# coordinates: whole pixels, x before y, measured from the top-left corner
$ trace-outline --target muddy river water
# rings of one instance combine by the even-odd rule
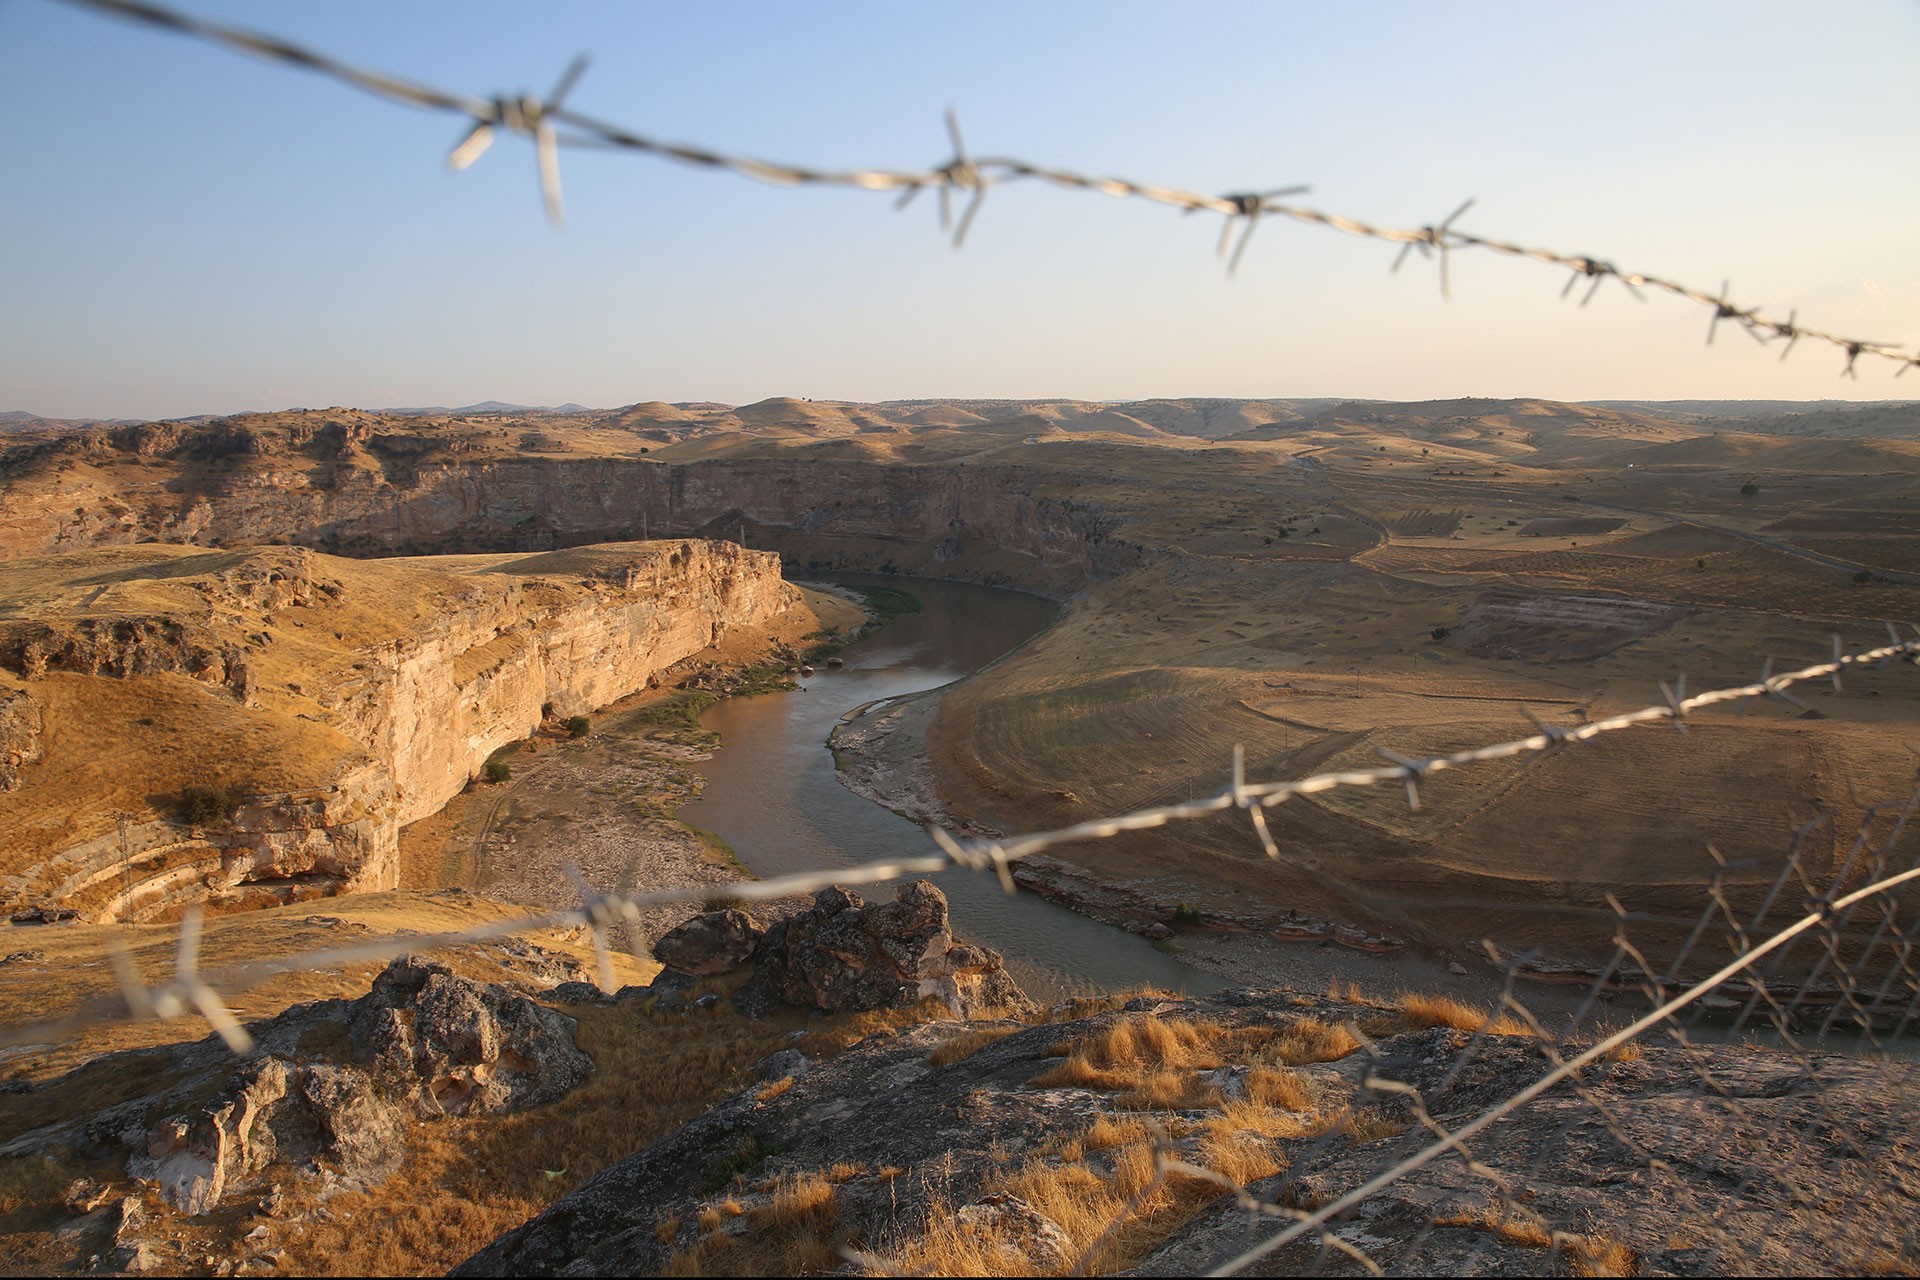
[[[865,640],[840,652],[844,667],[823,667],[796,692],[724,700],[703,715],[702,725],[723,735],[723,748],[698,767],[707,779],[702,799],[681,808],[682,818],[722,835],[748,869],[764,877],[928,852],[932,843],[918,825],[839,785],[826,739],[844,713],[868,701],[934,688],[968,675],[1021,644],[1051,623],[1055,604],[1028,594],[959,583],[917,579],[849,577],[847,583],[868,582],[910,592],[924,603],[922,612],[891,621]],[[1223,980],[1181,963],[1144,940],[1024,893],[1008,897],[993,876],[954,871],[936,880],[951,900],[955,933],[1001,952],[1013,977],[1040,1002],[1144,983],[1197,993],[1222,989]],[[877,887],[860,891],[871,900],[890,891]]]

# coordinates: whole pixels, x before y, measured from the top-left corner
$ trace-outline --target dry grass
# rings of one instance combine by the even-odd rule
[[[1362,1041],[1345,1025],[1332,1026],[1312,1018],[1302,1018],[1289,1026],[1275,1039],[1269,1053],[1277,1062],[1294,1066],[1339,1060],[1359,1049]]]
[[[1140,984],[1102,995],[1072,998],[1042,1014],[1040,1022],[1064,1022],[1084,1020],[1107,1012],[1118,1011],[1136,999],[1175,1002],[1184,998],[1177,992]]]
[[[1620,1063],[1637,1061],[1643,1056],[1644,1050],[1642,1044],[1637,1040],[1630,1040],[1615,1047],[1603,1055],[1603,1060],[1612,1063]]]
[[[1497,1207],[1489,1206],[1477,1212],[1462,1212],[1433,1220],[1436,1227],[1452,1227],[1488,1231],[1513,1244],[1544,1249],[1554,1245],[1554,1235],[1535,1215],[1502,1213]]]
[[[1220,1100],[1216,1089],[1199,1086],[1193,1072],[1222,1066],[1222,1060],[1214,1046],[1228,1034],[1217,1025],[1133,1015],[1055,1049],[1066,1054],[1064,1063],[1033,1078],[1036,1087],[1078,1087],[1116,1093],[1116,1104],[1134,1110],[1167,1110],[1217,1105]]]
[[[982,1194],[1005,1192],[1020,1197],[1064,1230],[1077,1256],[1102,1237],[1116,1220],[1125,1219],[1097,1254],[1085,1261],[1088,1274],[1105,1274],[1130,1266],[1219,1197],[1222,1189],[1213,1181],[1170,1174],[1156,1186],[1155,1129],[1142,1121],[1103,1118],[1081,1136],[1037,1150],[1019,1168],[990,1178]],[[1032,1260],[1009,1242],[982,1230],[960,1225],[950,1204],[937,1203],[930,1207],[921,1232],[882,1254],[886,1264],[905,1274],[1018,1276],[1039,1274]],[[1204,1136],[1198,1162],[1222,1175],[1245,1183],[1270,1175],[1282,1167],[1278,1157],[1237,1133]],[[1096,1168],[1084,1157],[1100,1151],[1111,1172]]]
[[[1303,1079],[1295,1072],[1256,1067],[1250,1073],[1246,1082],[1250,1100],[1263,1107],[1278,1108],[1288,1111],[1303,1112],[1312,1109],[1312,1099]]]
[[[700,1215],[701,1240],[669,1258],[659,1273],[666,1276],[774,1276],[823,1274],[840,1266],[839,1216],[834,1182],[827,1175],[809,1173],[779,1180],[766,1204],[744,1211],[745,1230],[736,1232],[726,1226],[729,1217],[710,1209]]]
[[[770,1101],[783,1095],[792,1088],[794,1081],[793,1076],[788,1076],[766,1084],[757,1092],[758,1101],[765,1102]]]
[[[1625,1244],[1606,1236],[1574,1237],[1560,1246],[1574,1275],[1588,1277],[1623,1277],[1638,1276],[1641,1272],[1641,1260],[1638,1254]]]
[[[1398,1136],[1406,1131],[1409,1126],[1406,1122],[1388,1117],[1371,1108],[1363,1108],[1357,1111],[1348,1110],[1337,1122],[1351,1143],[1356,1145]]]
[[[1527,1036],[1533,1034],[1524,1022],[1508,1014],[1495,1015],[1483,1009],[1443,996],[1409,993],[1400,998],[1396,1016],[1373,1020],[1362,1026],[1368,1035],[1384,1036],[1441,1027],[1467,1032],[1506,1036]]]
[[[936,1067],[946,1066],[970,1056],[979,1050],[1022,1029],[1018,1027],[992,1027],[962,1033],[936,1047],[929,1056],[929,1063]]]

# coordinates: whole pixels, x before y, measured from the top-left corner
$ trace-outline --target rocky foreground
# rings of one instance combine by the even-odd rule
[[[467,1275],[568,1274],[1069,1273],[1193,1274],[1237,1253],[1293,1212],[1325,1206],[1540,1078],[1554,1053],[1522,1029],[1441,999],[1361,1000],[1257,989],[1194,999],[1146,992],[1038,1009],[1008,979],[997,956],[954,939],[941,893],[923,881],[873,905],[837,888],[769,927],[732,908],[695,916],[658,943],[659,978],[612,994],[575,979],[537,990],[465,978],[443,962],[402,957],[361,998],[302,1005],[255,1027],[256,1053],[236,1060],[215,1041],[101,1060],[32,1091],[49,1120],[0,1146],[0,1249],[41,1269],[292,1272],[314,1257],[265,1248],[338,1211],[361,1214],[360,1234],[382,1231],[371,1216],[429,1218],[449,1211],[426,1195],[413,1164],[438,1143],[485,1145],[489,1126],[517,1125],[468,1201],[529,1173],[506,1163],[555,1161],[543,1177],[570,1179],[457,1269]],[[1905,1064],[1659,1041],[1617,1052],[1449,1154],[1411,1171],[1327,1225],[1254,1264],[1252,1274],[1396,1270],[1444,1274],[1683,1274],[1902,1271],[1920,1177]],[[608,1108],[608,1086],[652,1091],[671,1085],[706,1100],[590,1168],[568,1171],[587,1140],[539,1147],[543,1129],[614,1130],[634,1117]],[[54,1191],[56,1223],[24,1248],[34,1163],[88,1173]],[[120,1101],[88,1109],[118,1062]],[[1229,1187],[1281,1209],[1252,1220]],[[405,1254],[384,1265],[419,1271],[445,1265]]]

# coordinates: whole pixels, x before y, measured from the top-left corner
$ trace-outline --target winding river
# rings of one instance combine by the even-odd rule
[[[1043,630],[1056,614],[1054,603],[1031,595],[969,584],[920,579],[847,577],[839,581],[891,586],[920,598],[923,612],[893,620],[863,641],[840,652],[844,667],[820,669],[799,691],[723,700],[702,716],[702,725],[723,735],[723,748],[698,767],[706,779],[703,797],[681,809],[682,818],[722,835],[751,872],[770,876],[928,851],[931,843],[918,825],[840,786],[825,739],[845,712],[865,702],[940,686],[976,671]],[[950,899],[956,933],[1003,953],[1010,973],[1040,1002],[1143,984],[1198,993],[1222,989],[1225,981],[1180,963],[1137,936],[1084,917],[1030,894],[1004,895],[993,877],[953,871],[937,880]],[[888,891],[875,887],[863,896],[881,897]]]

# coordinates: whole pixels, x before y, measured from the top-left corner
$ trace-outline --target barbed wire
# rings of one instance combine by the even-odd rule
[[[1714,293],[1655,274],[1626,270],[1592,255],[1565,253],[1459,230],[1453,224],[1476,203],[1470,199],[1437,223],[1411,228],[1385,226],[1288,202],[1306,186],[1220,194],[1100,176],[1003,156],[976,156],[966,148],[955,113],[946,112],[951,157],[928,169],[828,169],[746,157],[703,146],[663,141],[578,111],[566,103],[588,65],[585,55],[574,59],[548,95],[475,96],[356,66],[285,39],[220,24],[142,0],[63,0],[69,4],[161,27],[245,53],[322,74],[391,102],[464,117],[469,126],[448,157],[451,167],[462,171],[480,158],[502,132],[526,137],[534,143],[540,187],[548,216],[558,226],[564,222],[560,161],[561,147],[637,152],[781,186],[826,186],[901,193],[895,207],[902,209],[927,189],[938,196],[940,224],[961,247],[990,188],[1028,178],[1062,188],[1167,205],[1187,213],[1214,213],[1225,219],[1216,253],[1235,272],[1261,219],[1273,216],[1401,246],[1390,268],[1396,273],[1414,251],[1437,265],[1442,297],[1451,297],[1451,254],[1476,248],[1569,271],[1561,296],[1566,299],[1582,281],[1588,282],[1579,304],[1585,307],[1609,279],[1639,298],[1649,289],[1702,306],[1712,312],[1705,340],[1711,345],[1722,321],[1732,322],[1761,344],[1782,340],[1782,360],[1803,340],[1824,344],[1846,356],[1841,375],[1855,378],[1862,355],[1894,362],[1896,378],[1920,362],[1920,351],[1908,353],[1892,345],[1800,325],[1796,308],[1783,320],[1731,300],[1729,281]],[[967,199],[956,225],[952,212],[956,195]]]
[[[835,885],[864,886],[961,870],[995,874],[1006,893],[1017,892],[1010,864],[1060,845],[1099,840],[1241,809],[1267,857],[1278,860],[1282,854],[1266,823],[1264,809],[1298,795],[1400,782],[1411,810],[1419,810],[1419,782],[1439,772],[1521,755],[1564,748],[1643,724],[1663,722],[1684,733],[1694,711],[1749,699],[1772,698],[1805,708],[1789,690],[1798,683],[1826,679],[1838,690],[1845,670],[1902,659],[1920,666],[1920,624],[1913,625],[1916,639],[1902,641],[1890,622],[1888,645],[1847,653],[1835,635],[1832,660],[1777,674],[1768,658],[1757,681],[1685,695],[1683,676],[1672,687],[1661,683],[1663,702],[1571,727],[1549,726],[1523,710],[1541,731],[1533,735],[1423,759],[1380,748],[1389,765],[1262,783],[1246,780],[1243,748],[1235,746],[1228,785],[1209,796],[1017,836],[960,838],[936,825],[927,828],[936,852],[727,884],[725,896],[743,901],[768,901],[810,894]],[[642,959],[639,923],[646,908],[710,901],[716,892],[711,884],[629,892],[598,892],[571,866],[566,872],[581,894],[581,906],[515,917],[459,930],[404,935],[254,962],[226,985],[240,991],[276,975],[394,958],[401,954],[476,943],[547,929],[586,927],[592,934],[602,986],[611,985],[610,930],[624,924],[636,958]],[[62,1040],[88,1027],[125,1019],[166,1020],[197,1011],[207,1018],[235,1052],[248,1052],[252,1042],[198,966],[200,914],[189,910],[180,926],[173,979],[157,987],[147,987],[124,956],[116,960],[125,1012],[87,1008],[64,1018],[0,1029],[0,1047]]]

